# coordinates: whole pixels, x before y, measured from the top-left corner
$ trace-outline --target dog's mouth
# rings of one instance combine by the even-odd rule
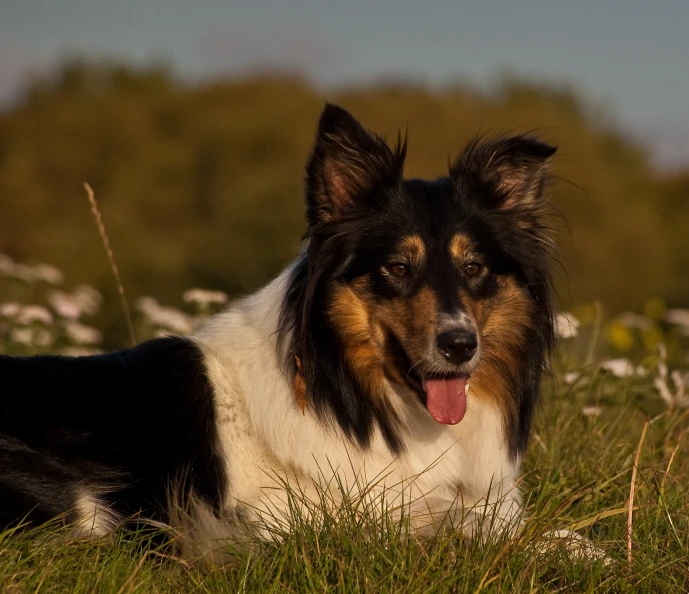
[[[468,373],[451,375],[447,374],[427,373],[413,369],[407,374],[407,382],[411,388],[417,392],[421,401],[435,420],[441,424],[452,425],[458,424],[465,416],[467,404],[466,391],[467,383],[472,374]]]
[[[388,336],[388,345],[389,351],[396,363],[396,366],[405,380],[407,387],[417,394],[420,401],[436,422],[447,425],[455,425],[462,421],[465,415],[467,406],[467,399],[466,395],[467,383],[471,376],[470,371],[461,371],[440,373],[436,371],[430,371],[421,364],[412,364],[404,348],[391,332]]]

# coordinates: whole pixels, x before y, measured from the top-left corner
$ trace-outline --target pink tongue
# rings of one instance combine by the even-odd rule
[[[427,401],[426,400],[427,409],[436,421],[443,424],[452,425],[459,423],[464,417],[466,410],[466,377],[458,377],[450,379],[431,379],[423,380],[423,388],[426,393]]]

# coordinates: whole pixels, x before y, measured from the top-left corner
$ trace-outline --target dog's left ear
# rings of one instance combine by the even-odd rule
[[[469,144],[460,157],[450,169],[450,177],[459,188],[464,184],[478,185],[487,206],[517,213],[532,213],[542,205],[544,190],[548,180],[551,158],[557,149],[530,136],[517,136],[513,137],[502,137],[487,141],[476,140]]]
[[[306,189],[307,215],[310,225],[338,219],[359,207],[371,206],[371,201],[382,197],[386,189],[393,187],[401,181],[406,148],[404,142],[392,150],[381,137],[365,130],[357,120],[346,110],[336,105],[326,104],[319,121],[314,147],[306,167]]]

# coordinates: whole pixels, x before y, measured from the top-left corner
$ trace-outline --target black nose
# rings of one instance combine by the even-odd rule
[[[446,359],[455,364],[460,364],[470,360],[476,352],[477,348],[477,340],[475,332],[464,330],[451,330],[440,334],[437,338],[437,347]]]

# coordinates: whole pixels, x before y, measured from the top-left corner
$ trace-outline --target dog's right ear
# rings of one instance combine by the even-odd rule
[[[306,196],[308,221],[310,225],[336,220],[355,210],[357,206],[370,205],[370,201],[383,194],[382,190],[400,184],[407,143],[401,142],[392,150],[381,137],[365,130],[357,120],[346,110],[336,105],[326,104],[319,121],[314,146],[306,167]]]

